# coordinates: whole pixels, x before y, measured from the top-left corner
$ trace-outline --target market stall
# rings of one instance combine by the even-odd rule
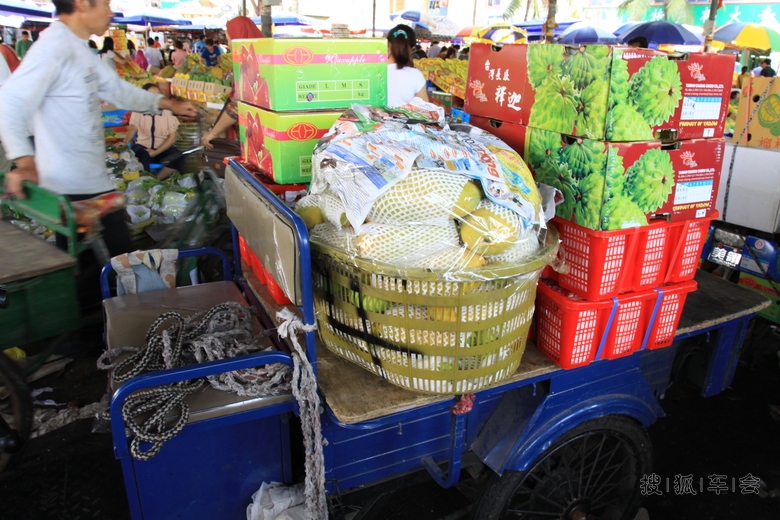
[[[423,469],[442,487],[455,486],[465,468],[483,471],[485,484],[474,507],[475,518],[495,518],[513,508],[549,516],[634,518],[652,456],[644,429],[664,414],[658,399],[680,374],[678,368],[691,353],[687,339],[695,337],[706,373],[697,380],[704,397],[728,388],[751,318],[770,304],[764,297],[696,271],[716,208],[727,149],[723,136],[733,57],[697,53],[674,60],[660,51],[601,45],[526,45],[524,32],[508,26],[495,43],[473,44],[469,60],[419,60],[417,66],[445,93],[463,99],[468,124],[447,118],[441,108],[417,99],[402,107],[387,107],[387,42],[383,39],[265,39],[232,41],[232,54],[215,70],[205,70],[195,56],[178,70],[165,70],[174,94],[207,105],[224,101],[228,68],[234,76],[242,156],[228,161],[224,181],[214,179],[231,224],[234,267],[223,267],[224,280],[177,288],[168,250],[131,255],[106,267],[103,278],[106,354],[101,360],[113,392],[110,408],[115,454],[122,466],[132,518],[234,518],[259,504],[270,488],[284,485],[304,518],[343,513],[359,491]],[[124,148],[108,148],[106,162],[116,188],[127,197],[130,224],[206,223],[217,211],[186,213],[198,183],[196,174],[161,182],[141,170],[138,160]],[[163,289],[144,292],[136,272],[159,271]],[[768,97],[763,108],[752,107],[771,134],[777,118]],[[589,458],[594,440],[615,456]],[[116,136],[122,114],[106,114],[107,125]],[[122,294],[110,292],[110,271],[117,271]],[[179,131],[197,140],[200,128],[194,124]],[[149,81],[149,76],[117,70],[133,81]],[[477,31],[483,39],[498,34],[499,27]],[[436,24],[417,13],[418,22]]]

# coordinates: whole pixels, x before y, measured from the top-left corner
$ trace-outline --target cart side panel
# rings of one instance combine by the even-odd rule
[[[287,413],[229,425],[222,423],[217,428],[199,424],[187,427],[177,436],[166,443],[158,454],[147,462],[129,458],[122,462],[133,464],[138,494],[144,498],[141,506],[143,519],[184,518],[194,520],[211,520],[219,518],[243,518],[252,495],[263,482],[287,482],[290,478],[289,427]]]
[[[507,470],[525,470],[558,437],[583,422],[598,417],[615,414],[632,417],[647,427],[664,414],[663,410],[639,369],[639,353],[622,359],[599,362],[576,370],[556,372],[549,380],[549,392],[536,407],[525,404],[529,399],[528,391],[508,392],[481,430],[474,444],[473,451],[492,469],[500,474]],[[545,385],[536,385],[544,390]],[[520,414],[516,418],[512,413]]]

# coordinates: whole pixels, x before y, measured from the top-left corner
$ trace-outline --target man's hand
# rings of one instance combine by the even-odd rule
[[[194,121],[198,115],[198,107],[190,101],[178,100],[174,100],[166,98],[162,98],[159,103],[159,108],[162,110],[166,108],[185,121]]]
[[[6,193],[20,199],[27,199],[23,189],[23,182],[27,181],[38,184],[38,175],[33,156],[24,156],[15,160],[17,168],[7,173],[5,179],[5,184],[4,189]]]

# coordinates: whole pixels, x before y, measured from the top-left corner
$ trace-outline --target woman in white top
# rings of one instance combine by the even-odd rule
[[[416,36],[412,28],[403,24],[399,24],[388,33],[388,106],[399,107],[408,103],[416,97],[420,98],[424,101],[429,101],[426,88],[426,80],[422,73],[414,67],[410,53],[416,44]]]
[[[128,60],[125,58],[114,52],[114,43],[112,37],[106,37],[103,42],[103,46],[98,54],[102,61],[108,65],[112,70],[116,70],[116,64],[126,64]]]

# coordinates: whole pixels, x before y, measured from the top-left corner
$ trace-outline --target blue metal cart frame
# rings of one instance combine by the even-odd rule
[[[429,404],[353,424],[340,421],[332,409],[325,391],[322,419],[327,492],[334,497],[425,468],[440,486],[449,487],[458,482],[465,460],[477,460],[497,474],[527,470],[559,439],[587,421],[610,416],[627,417],[646,428],[664,414],[658,400],[668,387],[675,358],[685,347],[683,340],[697,335],[708,341],[708,371],[701,393],[711,397],[729,386],[735,372],[738,356],[751,318],[764,304],[760,296],[751,294],[754,304],[737,312],[723,312],[720,319],[704,316],[681,319],[675,345],[664,349],[638,352],[625,358],[599,362],[572,370],[558,369],[477,392],[472,410],[462,415],[450,411],[457,397],[433,399]],[[242,515],[251,494],[264,479],[292,483],[289,419],[297,408],[292,401],[187,425],[180,436],[168,442],[153,461],[135,462],[127,451],[129,441],[122,423],[121,406],[128,394],[144,388],[272,362],[293,363],[282,343],[279,352],[261,354],[140,376],[123,385],[112,398],[111,411],[116,458],[121,459],[133,518],[228,518]],[[305,324],[315,325],[309,240],[304,222],[236,161],[228,167],[270,204],[295,229],[299,251],[302,303],[298,308]],[[188,455],[205,458],[188,464],[187,472],[202,472],[218,482],[229,481],[235,488],[229,494],[221,484],[218,492],[210,493],[200,485],[195,496],[186,484],[173,489],[167,483],[169,469],[182,465]],[[236,281],[250,303],[265,313],[266,327],[275,324],[243,273],[234,229]],[[255,452],[258,444],[274,455],[266,460],[239,461],[235,451],[247,450]],[[311,364],[318,370],[315,331],[305,334],[305,346]],[[709,300],[695,304],[717,309],[723,298],[708,295]],[[217,443],[203,454],[203,443]],[[229,442],[219,442],[222,431]],[[705,279],[699,286],[713,283]],[[222,468],[230,460],[230,469]]]

